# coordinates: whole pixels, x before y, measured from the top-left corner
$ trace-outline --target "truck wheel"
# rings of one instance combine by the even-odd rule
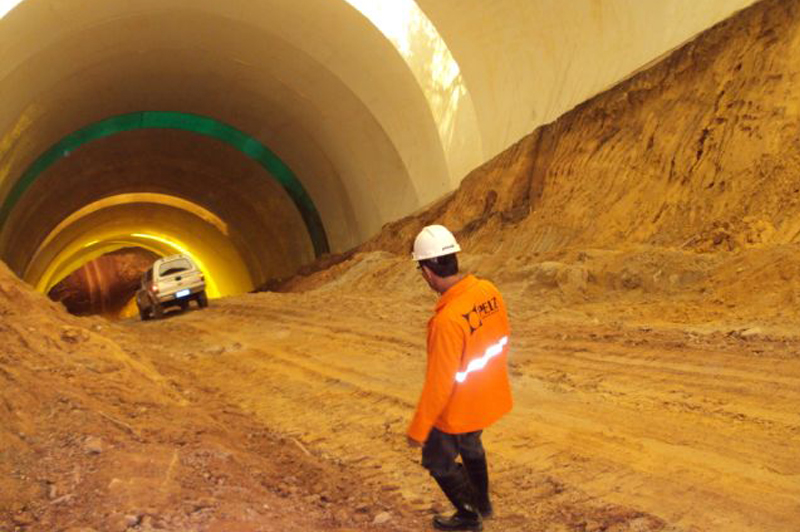
[[[137,306],[141,320],[144,321],[148,320],[150,316],[148,311],[137,304]]]
[[[152,308],[153,316],[155,319],[159,319],[163,318],[164,312],[164,310],[160,304],[155,304]]]
[[[204,308],[208,306],[208,299],[205,290],[198,294],[197,300],[199,308]]]

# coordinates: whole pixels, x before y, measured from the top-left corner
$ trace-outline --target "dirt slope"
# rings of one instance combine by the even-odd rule
[[[360,474],[333,460],[313,456],[297,442],[242,412],[206,388],[184,379],[175,380],[157,369],[160,359],[175,356],[171,350],[156,351],[149,338],[99,318],[76,318],[14,277],[4,264],[0,263],[0,520],[0,531],[90,531],[111,532],[156,530],[233,532],[238,531],[348,529],[395,530],[394,524],[367,526],[390,508],[396,521],[405,506],[386,494],[363,489]],[[404,522],[416,522],[411,515]]]
[[[124,248],[104,255],[87,263],[64,278],[49,291],[48,295],[52,300],[60,302],[74,315],[102,315],[112,318],[118,317],[123,311],[123,306],[133,298],[138,287],[142,274],[159,257],[152,252],[139,248]],[[132,316],[137,311],[134,307],[126,316]]]
[[[800,88],[800,63],[800,4],[795,0],[766,0],[709,30],[650,69],[579,106],[550,125],[542,127],[467,176],[459,190],[421,214],[394,223],[361,249],[406,253],[419,227],[436,220],[461,231],[463,237],[470,237],[471,249],[495,252],[506,239],[497,229],[513,225],[513,246],[520,250],[545,251],[579,246],[612,249],[642,244],[698,251],[728,251],[757,246],[797,242],[800,237]]]
[[[539,129],[467,176],[458,190],[420,213],[387,225],[381,233],[355,252],[386,251],[407,256],[415,235],[424,224],[443,223],[455,231],[467,250],[497,258],[496,264],[486,264],[485,272],[500,282],[527,283],[534,294],[553,303],[618,303],[623,312],[643,313],[648,319],[707,323],[719,318],[773,321],[791,329],[800,317],[800,278],[798,270],[800,228],[800,62],[800,0],[765,0],[712,28],[653,67],[585,103],[554,122]],[[326,271],[293,279],[282,290],[304,290],[321,284],[347,266],[328,266],[353,254],[320,260]],[[630,295],[651,304],[641,309],[628,309]],[[662,300],[678,297],[679,307]]]

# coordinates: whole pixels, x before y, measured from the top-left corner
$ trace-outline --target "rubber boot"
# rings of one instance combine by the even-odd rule
[[[456,513],[449,517],[437,516],[433,518],[433,525],[437,530],[452,531],[479,531],[483,529],[480,515],[475,508],[472,489],[465,471],[460,467],[457,474],[441,477],[434,477],[444,493],[456,509]]]
[[[475,493],[475,499],[476,507],[478,511],[484,519],[491,518],[493,514],[493,508],[490,500],[489,493],[488,468],[485,456],[478,459],[465,459],[464,464],[466,471]]]

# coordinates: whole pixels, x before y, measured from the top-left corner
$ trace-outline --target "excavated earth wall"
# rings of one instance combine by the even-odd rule
[[[390,224],[368,242],[347,255],[322,259],[315,268],[326,268],[358,253],[381,250],[407,256],[416,233],[425,225],[439,222],[453,229],[469,253],[490,255],[498,260],[481,270],[501,282],[520,283],[543,297],[575,302],[625,300],[634,294],[691,297],[701,311],[691,319],[705,321],[724,316],[797,318],[800,299],[800,65],[800,1],[766,0],[717,25],[659,63],[572,110],[553,123],[540,128],[466,176],[458,190],[423,211]],[[303,290],[336,275],[337,268],[318,275],[294,278],[282,290]],[[673,314],[659,305],[653,315]],[[670,319],[686,320],[686,312],[680,311]]]
[[[458,191],[422,213],[389,225],[362,249],[382,249],[405,254],[419,226],[438,220],[462,232],[483,249],[496,250],[497,228],[512,226],[516,245],[538,250],[582,246],[612,248],[644,244],[702,251],[733,250],[760,245],[785,244],[800,241],[800,82],[800,62],[800,4],[795,0],[766,0],[715,26],[656,65],[572,110],[550,125],[543,126],[467,176]]]

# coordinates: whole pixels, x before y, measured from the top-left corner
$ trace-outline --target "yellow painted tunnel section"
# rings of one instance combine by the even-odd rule
[[[106,253],[126,247],[141,247],[162,256],[179,253],[186,253],[193,257],[206,275],[209,297],[246,293],[254,288],[252,279],[244,260],[229,238],[215,225],[182,209],[158,203],[125,203],[104,208],[85,215],[52,237],[40,251],[25,273],[24,279],[45,294],[58,282],[85,263]]]

